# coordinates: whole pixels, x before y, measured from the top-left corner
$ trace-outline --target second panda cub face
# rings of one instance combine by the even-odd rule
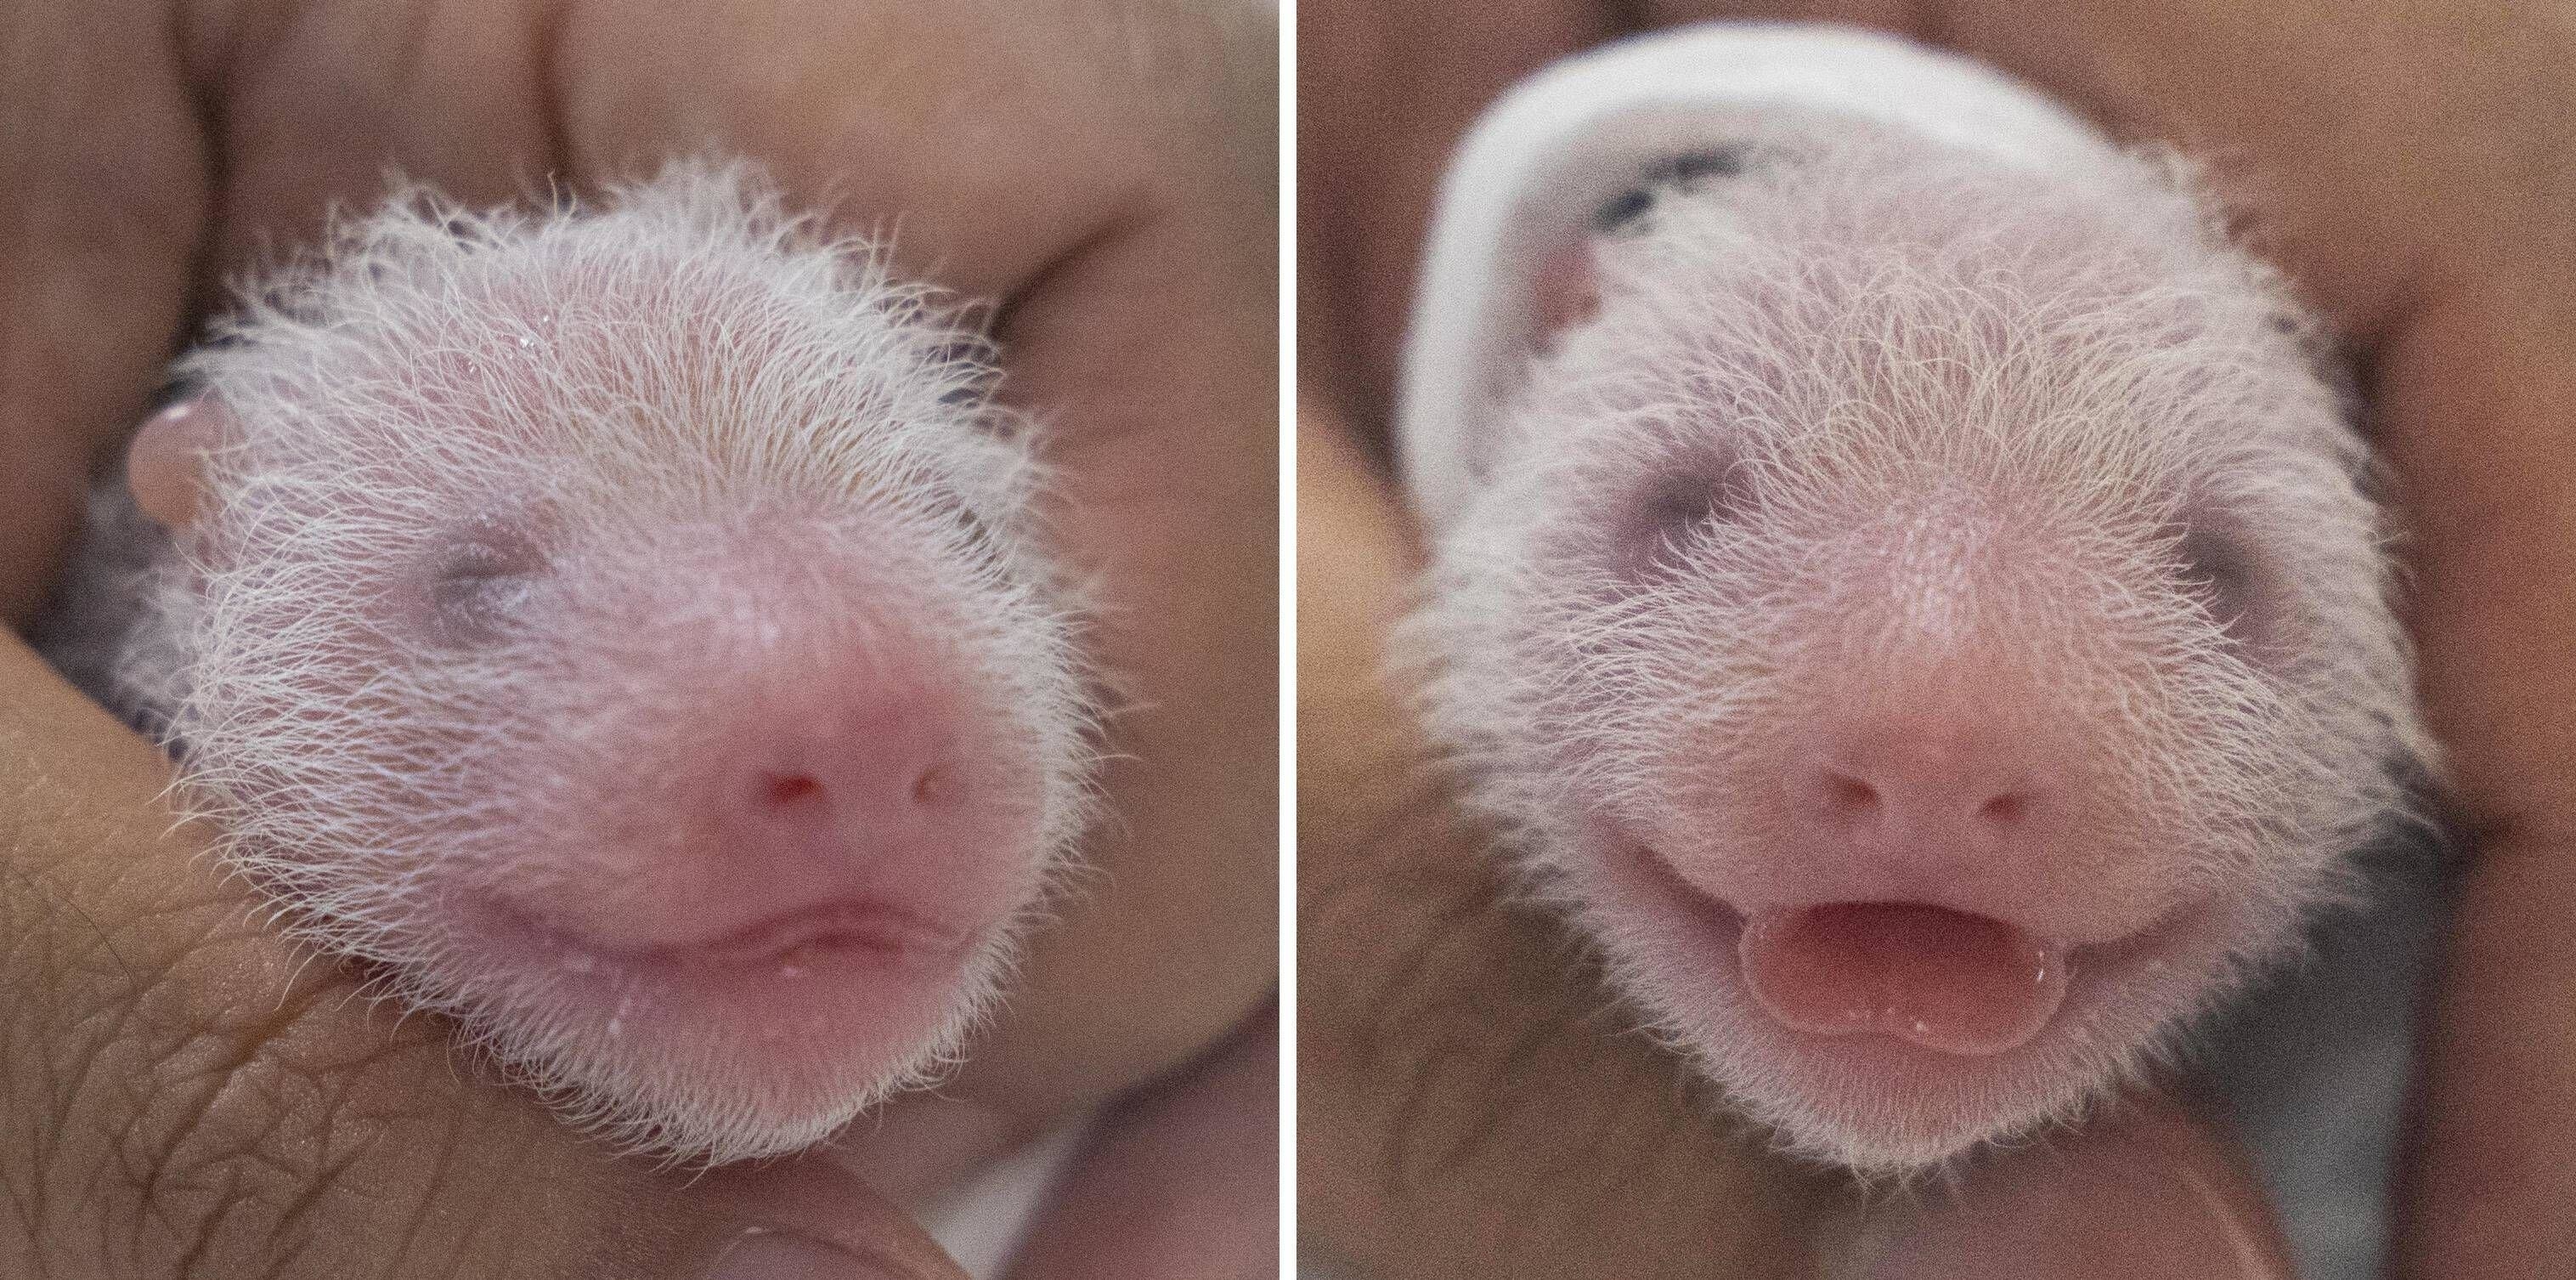
[[[1914,1168],[2049,1118],[2116,1079],[2252,962],[2288,943],[2301,913],[2394,799],[2390,773],[2416,736],[2376,510],[2358,485],[2363,451],[2299,340],[2300,323],[2273,276],[2222,238],[2198,197],[2158,165],[2124,159],[2084,174],[2025,170],[1856,123],[1851,129],[1686,150],[1653,162],[1530,270],[1541,341],[1488,431],[1500,443],[1471,507],[1443,539],[1417,632],[1436,660],[1428,710],[1489,810],[1568,901],[1645,1014],[1748,1106],[1806,1151],[1862,1168]]]

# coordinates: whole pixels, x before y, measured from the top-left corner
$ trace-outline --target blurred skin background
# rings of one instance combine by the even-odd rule
[[[959,1276],[902,1207],[1063,1117],[1106,1108],[1016,1276],[1260,1276],[1275,1273],[1277,861],[1277,23],[1258,0],[271,3],[266,0],[29,0],[0,8],[0,619],[23,626],[62,563],[86,485],[147,409],[164,365],[234,276],[265,255],[310,242],[331,206],[370,207],[395,169],[472,205],[653,170],[662,157],[715,148],[760,160],[797,202],[832,210],[847,230],[900,226],[897,269],[999,303],[1009,399],[1046,408],[1061,556],[1107,606],[1086,641],[1125,681],[1103,782],[1112,813],[1085,850],[1096,873],[1033,943],[1007,1011],[939,1094],[907,1097],[833,1153],[701,1175],[612,1158],[449,1045],[446,1026],[352,999],[354,976],[304,959],[205,858],[204,832],[174,827],[161,758],[0,635],[0,1277],[440,1277]]]
[[[2223,1132],[2191,1104],[2149,1097],[2045,1150],[1974,1164],[1952,1195],[1859,1215],[1849,1187],[1767,1156],[1670,1057],[1633,1035],[1554,923],[1510,905],[1473,832],[1454,819],[1382,659],[1421,552],[1386,452],[1392,378],[1432,191],[1462,130],[1504,87],[1548,61],[1631,31],[1712,18],[1799,18],[1867,23],[1962,51],[2036,83],[2124,140],[2168,140],[2209,161],[2249,218],[2248,234],[2351,343],[2400,510],[2425,699],[2449,761],[2449,814],[2466,836],[2460,905],[2432,981],[2396,1215],[2395,1269],[2408,1277],[2503,1277],[2576,1273],[2576,913],[2576,668],[2576,467],[2576,8],[2403,0],[2011,4],[1409,3],[1307,0],[1298,7],[1299,1226],[1312,1252],[1365,1276],[2223,1276],[2288,1274],[2274,1216]]]
[[[2256,216],[2258,241],[2354,343],[2404,507],[2426,691],[2470,844],[2462,908],[2439,977],[2401,1214],[2400,1267],[2420,1277],[2566,1275],[2576,1262],[2576,779],[2576,470],[2566,466],[2576,384],[2576,10],[2375,0],[2260,4],[1861,5],[1742,11],[1703,5],[1308,1],[1300,6],[1300,690],[1302,1223],[1316,1244],[1381,1276],[1796,1275],[1901,1261],[1928,1275],[2226,1276],[2278,1270],[2268,1211],[2217,1132],[2183,1106],[2151,1101],[2033,1163],[1981,1166],[1951,1211],[1854,1231],[1844,1188],[1772,1160],[1624,1024],[1548,922],[1506,908],[1474,834],[1454,824],[1379,659],[1419,552],[1383,462],[1387,391],[1430,192],[1461,129],[1505,85],[1549,60],[1633,29],[1724,15],[1864,20],[1964,50],[2044,86],[2126,139],[2169,138],[2213,159]],[[143,409],[162,362],[224,273],[262,244],[310,234],[327,199],[372,194],[388,161],[480,201],[556,164],[573,174],[718,135],[772,160],[795,187],[853,192],[856,219],[901,209],[910,245],[952,287],[1015,298],[1022,394],[1069,403],[1085,556],[1165,628],[1121,633],[1149,688],[1121,847],[1099,941],[1040,959],[1030,1018],[973,1086],[1010,1125],[1122,1096],[1148,1121],[1234,1116],[1259,1083],[1185,1064],[1264,1060],[1257,1029],[1270,976],[1271,309],[1268,31],[1173,4],[288,6],[112,0],[0,10],[0,606],[23,621],[57,563],[86,474]],[[954,1275],[946,1260],[849,1170],[802,1162],[690,1181],[604,1160],[519,1096],[459,1071],[439,1033],[348,1002],[346,981],[306,971],[166,825],[160,763],[13,645],[0,650],[0,1273],[345,1275],[398,1241],[421,1275],[700,1275],[754,1228],[830,1244],[841,1274]],[[900,120],[908,147],[858,127]]]

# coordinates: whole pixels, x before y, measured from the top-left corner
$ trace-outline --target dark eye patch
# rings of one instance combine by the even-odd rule
[[[1740,523],[1749,509],[1753,498],[1744,475],[1728,461],[1670,470],[1654,477],[1639,489],[1618,530],[1615,553],[1618,575],[1629,582],[1667,579],[1679,565],[1675,557],[1714,525]]]
[[[2209,522],[2197,522],[2187,527],[2176,545],[2177,575],[2186,592],[2202,602],[2212,618],[2230,638],[2243,642],[2254,638],[2257,587],[2254,557],[2242,539],[2229,530]]]

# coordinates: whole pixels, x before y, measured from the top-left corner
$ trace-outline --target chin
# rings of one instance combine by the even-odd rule
[[[989,1005],[1009,957],[1008,928],[932,929],[865,919],[828,921],[761,947],[630,952],[590,947],[501,910],[459,911],[442,929],[449,941],[421,971],[429,1005],[448,1007],[515,1078],[533,1087],[574,1124],[594,1132],[619,1149],[680,1163],[712,1165],[791,1152],[821,1140],[894,1092],[929,1084],[955,1057],[965,1034]]]
[[[1746,981],[1739,948],[1747,925],[1745,912],[1684,880],[1654,848],[1620,835],[1602,835],[1562,867],[1587,932],[1603,946],[1616,982],[1667,1040],[1689,1056],[1749,1116],[1772,1127],[1791,1152],[1874,1177],[1925,1173],[1986,1143],[2011,1142],[2066,1121],[2152,1064],[2190,1018],[2222,998],[2267,939],[2291,933],[2283,919],[2209,898],[2184,904],[2137,933],[2072,949],[2064,998],[2043,1025],[2018,1044],[1992,1053],[1950,1053],[1871,1031],[1824,1034],[1787,1025],[1767,1012]]]

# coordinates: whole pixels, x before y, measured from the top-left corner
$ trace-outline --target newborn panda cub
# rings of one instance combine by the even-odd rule
[[[985,1006],[1085,817],[1091,717],[1068,590],[1036,545],[1030,509],[1038,477],[1025,424],[989,403],[988,351],[931,292],[890,278],[878,246],[827,238],[735,167],[686,163],[580,209],[470,213],[416,190],[338,232],[320,256],[257,281],[214,338],[175,371],[193,393],[147,424],[131,445],[126,478],[97,499],[83,566],[44,634],[65,670],[171,743],[184,803],[218,830],[222,858],[274,897],[296,932],[376,974],[376,990],[445,1015],[574,1120],[661,1158],[713,1164],[802,1148],[942,1066]]]
[[[1399,430],[1408,486],[1437,549],[1409,640],[1426,674],[1426,717],[1542,893],[1567,907],[1649,1023],[1799,1152],[1867,1172],[1908,1172],[2064,1117],[2132,1075],[2262,963],[2292,947],[2311,908],[2349,890],[2345,855],[2389,820],[2424,749],[2364,447],[2316,363],[2314,330],[2273,274],[2228,241],[2211,206],[2171,164],[2124,154],[2033,92],[1963,61],[1884,37],[1815,26],[1711,26],[1619,45],[1547,71],[1496,106],[1467,141],[1441,196],[1404,373]]]

